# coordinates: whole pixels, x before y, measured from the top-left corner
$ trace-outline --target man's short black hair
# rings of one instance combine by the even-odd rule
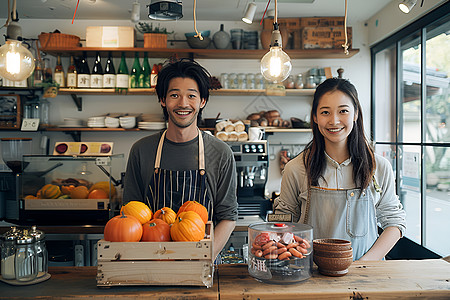
[[[203,67],[195,61],[188,59],[182,59],[177,61],[166,64],[159,73],[157,77],[157,83],[155,88],[159,102],[160,102],[166,98],[170,80],[177,78],[189,78],[196,81],[199,89],[200,99],[206,99],[205,106],[209,99],[210,79],[210,73]],[[162,107],[166,120],[168,120],[168,115],[166,107]],[[200,109],[198,116],[198,120],[200,120],[203,108]]]

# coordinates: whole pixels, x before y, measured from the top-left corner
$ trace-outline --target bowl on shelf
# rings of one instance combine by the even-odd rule
[[[189,46],[194,49],[205,49],[210,45],[211,41],[212,40],[208,37],[203,36],[203,40],[200,40],[198,37],[190,36],[186,38]]]
[[[206,30],[202,31],[199,31],[200,34],[201,32],[202,37],[209,37],[210,35],[210,30]],[[185,33],[185,37],[187,38],[189,37],[193,37],[198,33],[194,32],[188,32],[190,33]]]
[[[350,241],[342,239],[316,239],[314,240],[313,241],[313,248],[314,250],[325,251],[343,251],[352,249]]]

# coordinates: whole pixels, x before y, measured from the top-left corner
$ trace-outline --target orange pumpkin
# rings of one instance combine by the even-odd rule
[[[104,240],[112,242],[139,242],[142,236],[143,230],[142,225],[139,220],[132,216],[126,215],[122,211],[122,214],[114,217],[109,220],[105,226],[104,231]]]
[[[202,219],[205,225],[207,223],[208,219],[208,214],[207,210],[203,205],[196,201],[186,201],[180,208],[177,213],[178,217],[182,212],[193,211],[197,213]]]
[[[58,198],[61,194],[61,190],[60,190],[59,186],[51,184],[47,184],[42,187],[40,191],[41,191],[41,194],[44,199],[54,199]]]
[[[108,193],[101,189],[95,189],[90,192],[89,191],[88,199],[108,199],[109,197]]]
[[[172,225],[170,229],[170,233],[172,240],[177,241],[199,241],[204,238],[205,232],[205,224],[200,216],[196,212],[192,211],[186,211],[188,212],[183,212],[178,215],[176,221]]]
[[[70,195],[72,190],[76,187],[73,185],[67,185],[65,186],[61,186],[60,188],[62,193],[66,195]]]
[[[163,207],[155,212],[153,219],[160,219],[164,221],[169,225],[173,224],[174,223],[176,219],[176,215],[177,215],[171,208],[167,207]]]
[[[142,225],[143,229],[143,232],[141,240],[143,242],[162,242],[169,241],[171,240],[170,233],[170,226],[164,221],[160,219],[152,219],[152,220]]]
[[[23,198],[25,199],[38,199],[36,196],[32,195],[28,195]]]
[[[143,224],[151,220],[152,216],[152,212],[148,206],[142,202],[138,201],[130,201],[130,202],[123,206],[122,207],[120,213],[124,212],[126,215],[130,215],[135,217],[136,218]]]

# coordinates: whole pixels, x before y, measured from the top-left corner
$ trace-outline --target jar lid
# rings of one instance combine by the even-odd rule
[[[306,224],[302,224],[289,222],[263,222],[261,223],[254,223],[249,225],[249,228],[253,230],[262,231],[268,231],[280,233],[289,232],[295,232],[312,231],[312,226]]]
[[[44,239],[45,237],[45,233],[43,231],[37,230],[37,227],[35,225],[31,227],[31,231],[28,233],[36,239],[36,241],[40,241]]]
[[[3,240],[8,241],[15,241],[19,235],[20,233],[20,231],[16,228],[18,227],[12,226],[10,230],[3,234],[5,235],[1,236],[3,237]]]
[[[35,238],[33,236],[29,235],[28,230],[24,230],[22,234],[17,238],[16,243],[19,245],[27,244],[31,244],[35,242]]]

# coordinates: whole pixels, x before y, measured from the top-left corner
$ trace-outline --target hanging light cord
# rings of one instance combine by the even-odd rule
[[[7,27],[11,21],[11,17],[10,10],[11,12],[10,5],[10,0],[8,0],[8,9],[7,13],[8,17],[5,23],[1,28],[0,26],[0,29],[4,27]]]
[[[344,25],[345,42],[346,43],[341,46],[345,49],[344,50],[345,55],[349,55],[349,51],[348,50],[349,46],[348,44],[347,27],[347,0],[345,0],[345,8]]]
[[[275,2],[275,10],[274,19],[274,23],[277,23],[277,14],[278,16],[277,7],[277,0],[275,0],[274,4]]]
[[[196,0],[194,0],[193,16],[194,22],[194,29],[196,33],[197,34],[193,36],[196,37],[197,37],[201,40],[203,40],[203,38],[200,32],[198,32],[196,25]]]
[[[76,7],[72,21],[72,25],[73,24],[77,10],[79,2],[79,0],[77,2],[77,3]]]

